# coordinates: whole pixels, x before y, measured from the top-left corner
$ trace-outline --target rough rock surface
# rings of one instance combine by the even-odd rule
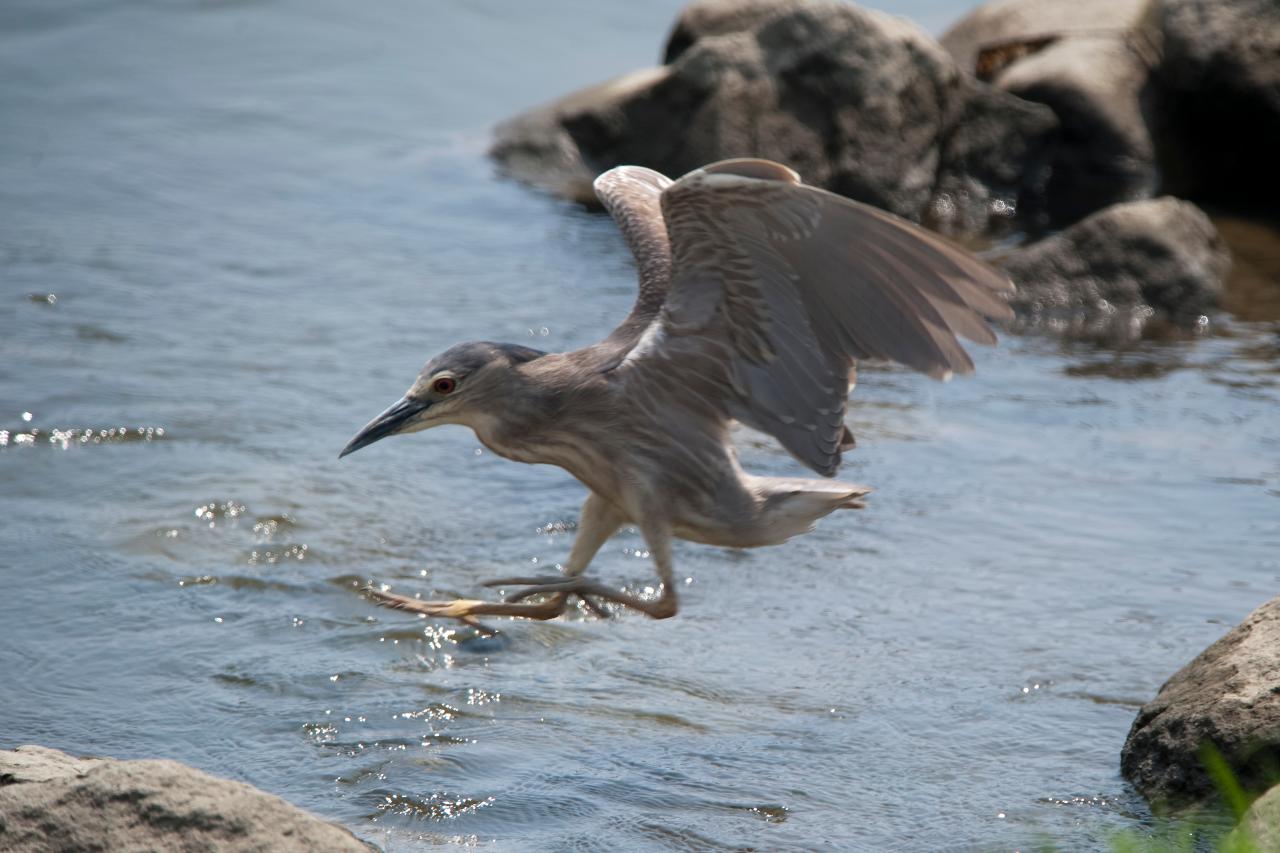
[[[768,19],[803,8],[807,0],[695,0],[680,13],[667,40],[663,55],[663,62],[669,65],[695,43],[703,38],[753,30]]]
[[[1280,145],[1280,3],[1275,0],[1160,0],[1159,19],[1163,58],[1154,73],[1156,136],[1167,192],[1231,202],[1256,202],[1274,213],[1280,186],[1280,166],[1275,162]]]
[[[1200,761],[1200,749],[1209,743],[1220,752],[1245,788],[1259,789],[1268,782],[1268,773],[1280,763],[1280,596],[1264,604],[1167,681],[1156,697],[1142,708],[1131,729],[1122,752],[1121,772],[1150,800],[1161,807],[1177,807],[1209,796],[1215,790]]]
[[[518,179],[544,188],[562,197],[585,204],[596,204],[592,183],[599,170],[585,162],[581,151],[566,127],[574,122],[592,121],[606,125],[624,122],[617,107],[646,92],[669,74],[666,67],[644,69],[580,90],[553,103],[536,108],[504,123],[497,128],[490,154],[510,174]]]
[[[962,66],[1013,95],[1050,106],[1063,126],[1053,157],[1051,181],[1047,189],[1049,212],[1055,222],[1068,223],[1108,205],[1152,196],[1158,183],[1154,146],[1144,110],[1151,64],[1156,58],[1150,0],[1082,0],[1066,4],[1055,0],[1001,0],[981,6],[944,33],[940,42]]]
[[[1207,216],[1191,203],[1168,197],[1111,206],[1052,236],[1007,254],[1000,263],[1019,289],[1011,300],[1024,326],[1061,326],[1065,332],[1111,334],[1140,331],[1143,322],[1157,312],[1176,324],[1188,325],[1217,303],[1230,263],[1229,253]]]
[[[736,13],[722,2],[697,3],[685,12],[674,36],[681,35],[673,63],[580,92],[498,127],[492,155],[515,176],[579,198],[585,177],[622,163],[644,164],[674,176],[727,156],[762,156],[789,164],[808,182],[945,229],[975,231],[1003,223],[1016,209],[1025,214],[1039,209],[1057,123],[1049,109],[985,87],[963,72],[933,40],[906,20],[828,0],[794,0],[777,4],[751,3]]]
[[[248,785],[213,777],[176,762],[161,760],[127,761],[76,758],[59,751],[37,746],[24,746],[12,751],[0,751],[0,849],[7,851],[127,851],[156,850],[189,851],[367,851],[371,849],[345,829],[326,822]]]

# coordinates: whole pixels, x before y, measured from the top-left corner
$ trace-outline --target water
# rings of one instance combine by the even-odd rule
[[[31,3],[7,2],[0,15],[0,431],[0,748],[35,742],[86,754],[172,758],[273,791],[394,851],[452,843],[498,849],[1009,849],[1050,841],[1067,850],[1098,848],[1115,830],[1144,827],[1150,814],[1118,775],[1118,752],[1138,706],[1181,664],[1275,592],[1280,573],[1280,331],[1275,312],[1239,306],[1200,341],[1143,344],[1118,354],[1026,336],[978,353],[978,376],[942,386],[903,372],[865,372],[851,421],[860,441],[845,474],[878,488],[868,511],[838,515],[787,547],[740,553],[684,544],[676,551],[684,611],[666,623],[625,615],[604,623],[578,613],[551,624],[509,624],[491,641],[370,606],[355,588],[369,577],[409,592],[480,595],[479,579],[548,568],[565,557],[583,490],[562,471],[497,460],[459,428],[384,442],[339,463],[335,454],[359,426],[402,392],[427,356],[461,339],[486,338],[560,349],[593,341],[627,311],[633,287],[629,260],[609,221],[497,178],[483,156],[489,125],[531,104],[654,60],[678,3],[140,2]],[[654,581],[638,535],[624,532],[594,562],[595,575],[639,589]],[[798,471],[774,445],[743,435],[744,462],[761,474]],[[895,7],[937,31],[960,10],[951,0]],[[1274,277],[1254,273],[1252,305],[1277,305]]]

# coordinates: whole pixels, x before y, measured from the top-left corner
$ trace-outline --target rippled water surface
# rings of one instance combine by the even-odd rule
[[[684,605],[676,620],[567,618],[547,624],[506,624],[492,640],[371,606],[356,589],[368,578],[429,595],[482,594],[479,579],[551,566],[566,556],[583,489],[560,470],[500,461],[459,428],[384,442],[339,463],[335,454],[359,426],[402,392],[427,356],[459,340],[484,337],[558,349],[591,342],[627,311],[633,286],[629,260],[609,221],[497,178],[483,153],[492,122],[573,87],[653,61],[678,3],[75,2],[10,1],[0,8],[0,589],[0,747],[36,742],[82,753],[169,757],[273,791],[394,851],[454,842],[496,849],[1006,850],[1050,840],[1062,849],[1091,849],[1150,815],[1118,775],[1118,753],[1136,709],[1173,671],[1275,591],[1280,575],[1280,331],[1273,273],[1250,266],[1249,289],[1200,341],[1144,344],[1118,354],[1025,336],[978,354],[978,376],[942,386],[903,372],[865,372],[851,420],[860,441],[846,474],[878,488],[868,511],[829,517],[814,534],[779,548],[740,553],[684,544],[676,551]],[[654,581],[638,535],[623,532],[594,562],[595,575],[639,589]],[[764,474],[799,471],[772,443],[742,434],[744,462]],[[894,7],[937,32],[960,7],[938,0]]]

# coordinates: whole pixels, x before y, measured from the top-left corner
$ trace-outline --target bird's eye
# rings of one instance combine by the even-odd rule
[[[456,387],[456,380],[450,377],[441,377],[432,384],[433,391],[442,395],[447,395],[453,392]]]

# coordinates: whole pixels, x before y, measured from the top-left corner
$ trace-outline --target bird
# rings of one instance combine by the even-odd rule
[[[1006,296],[1014,286],[1001,272],[942,236],[876,208],[804,183],[790,167],[763,159],[739,158],[709,164],[674,180],[647,167],[619,165],[596,178],[592,186],[635,258],[639,290],[628,316],[603,341],[572,351],[553,354],[514,344],[471,342],[453,346],[428,361],[404,396],[363,427],[340,452],[340,458],[389,436],[451,424],[468,426],[484,446],[507,460],[561,466],[588,489],[567,560],[555,575],[488,580],[488,587],[517,588],[501,600],[425,600],[370,587],[365,590],[376,603],[432,617],[451,618],[490,632],[476,617],[488,615],[551,620],[576,599],[595,615],[608,615],[601,600],[662,620],[679,612],[673,561],[674,538],[736,549],[775,545],[811,530],[818,520],[840,509],[864,509],[868,487],[832,479],[855,440],[844,420],[859,361],[891,361],[942,381],[974,370],[960,337],[985,346],[997,343],[992,323],[1013,317]],[[635,526],[644,539],[659,581],[656,595],[640,596],[590,579],[585,572],[600,548],[623,526]],[[735,421],[770,435],[799,462],[824,478],[756,476],[742,469],[730,434]]]

